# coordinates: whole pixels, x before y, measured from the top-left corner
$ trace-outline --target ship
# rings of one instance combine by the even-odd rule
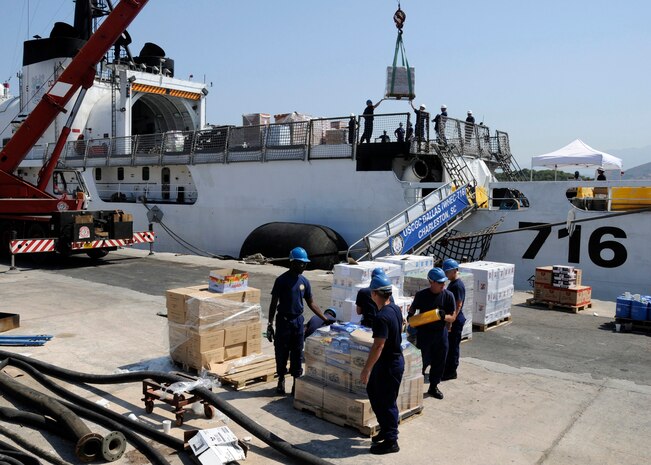
[[[417,123],[414,112],[383,114],[316,117],[304,113],[243,115],[243,125],[207,125],[206,108],[210,87],[204,83],[178,77],[173,61],[160,45],[147,41],[138,54],[133,54],[126,34],[98,66],[95,80],[80,107],[50,185],[53,194],[65,196],[81,191],[94,209],[119,209],[133,216],[135,229],[155,228],[157,251],[240,257],[256,252],[282,259],[291,244],[301,240],[312,255],[328,255],[330,260],[374,258],[381,254],[426,253],[442,258],[449,256],[466,261],[482,259],[516,264],[515,287],[527,290],[538,266],[565,264],[582,269],[584,282],[592,286],[594,297],[612,300],[622,292],[645,293],[649,271],[645,240],[651,202],[651,184],[647,181],[586,181],[577,179],[545,182],[525,180],[511,151],[507,132],[449,117],[436,132],[427,118],[414,134]],[[56,23],[49,37],[25,41],[18,95],[12,95],[6,83],[0,90],[0,147],[4,146],[92,32],[92,24],[101,20],[104,2],[77,2],[75,25]],[[41,166],[50,156],[67,116],[61,113],[15,172],[26,181],[35,183]],[[335,252],[321,253],[321,242],[334,242]],[[400,139],[396,130],[401,127],[413,132]],[[360,142],[364,131],[370,130],[370,141]],[[7,237],[6,225],[0,224],[1,237]],[[318,230],[314,244],[306,238]],[[455,194],[461,206],[449,201]]]

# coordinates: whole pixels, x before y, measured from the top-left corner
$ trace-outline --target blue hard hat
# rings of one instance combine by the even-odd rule
[[[329,314],[335,319],[337,318],[337,313],[335,308],[331,307],[329,307],[324,311],[324,315]]]
[[[392,291],[392,286],[390,281],[386,275],[382,274],[383,275],[378,275],[372,278],[370,285],[370,290],[387,291]]]
[[[430,281],[434,281],[440,283],[444,283],[447,279],[445,272],[440,268],[436,267],[434,268],[433,268],[429,271],[427,276]]]
[[[371,276],[372,278],[380,275],[386,275],[385,270],[379,267],[372,270],[372,274]]]
[[[308,258],[307,252],[301,247],[296,247],[290,251],[289,258],[290,261],[298,260],[299,261],[304,262],[306,263],[311,261]]]
[[[366,102],[367,106],[368,105],[373,103],[372,100],[368,99]]]
[[[446,272],[450,270],[457,269],[459,268],[459,263],[453,259],[445,259],[442,264],[442,268],[444,272]]]

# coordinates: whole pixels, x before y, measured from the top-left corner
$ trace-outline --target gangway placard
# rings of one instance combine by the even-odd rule
[[[419,250],[419,244],[438,240],[438,235],[444,234],[446,230],[460,222],[470,214],[475,206],[474,200],[468,195],[469,185],[463,185],[457,189],[452,182],[444,185],[429,194],[363,237],[348,248],[348,258],[355,251],[355,260],[373,259],[378,256],[389,254],[400,254]]]
[[[389,245],[391,253],[395,255],[399,255],[414,248],[421,242],[429,237],[448,222],[467,209],[470,205],[466,191],[466,185],[454,192],[431,209],[410,223],[398,234],[389,239]]]

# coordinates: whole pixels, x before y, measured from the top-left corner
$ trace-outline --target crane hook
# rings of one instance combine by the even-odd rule
[[[393,19],[398,30],[401,32],[405,21],[406,19],[406,15],[402,9],[401,11],[400,5],[398,2],[398,7],[397,11],[393,14]]]

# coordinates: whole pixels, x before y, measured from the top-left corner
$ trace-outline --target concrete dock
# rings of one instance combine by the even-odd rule
[[[522,290],[513,297],[512,323],[477,333],[461,346],[462,359],[458,379],[441,383],[444,399],[425,398],[423,412],[400,424],[400,453],[374,457],[368,453],[371,441],[352,428],[340,427],[293,408],[292,397],[275,395],[273,382],[237,392],[225,387],[216,388],[219,395],[258,423],[299,448],[335,464],[432,464],[501,465],[508,464],[600,465],[651,464],[651,449],[644,444],[651,433],[651,333],[618,333],[614,331],[614,302],[593,301],[593,307],[576,313],[529,307],[524,303],[532,294]],[[161,253],[149,256],[146,251],[123,249],[96,263],[82,256],[34,267],[24,258],[18,261],[19,272],[9,272],[8,262],[0,263],[0,312],[20,314],[20,327],[2,335],[50,334],[54,338],[41,347],[4,347],[0,348],[80,372],[103,374],[135,369],[178,370],[169,360],[164,290],[206,282],[210,269],[234,267],[250,271],[250,285],[262,289],[262,313],[266,320],[273,280],[286,269],[268,265],[253,265],[192,256]],[[77,392],[94,401],[108,400],[107,408],[123,414],[133,413],[142,421],[161,428],[161,420],[174,418],[170,406],[158,402],[151,414],[144,413],[141,384],[103,385]],[[9,423],[1,424],[70,463],[78,463],[70,444],[48,434]],[[247,464],[292,463],[259,439],[252,436]],[[317,303],[323,308],[329,306],[332,275],[322,271],[308,271]],[[171,434],[181,439],[185,430],[216,427],[222,421],[187,412],[184,426],[172,428]],[[130,446],[117,464],[145,464],[148,460]],[[193,464],[189,457],[158,444],[171,464]],[[253,435],[226,418],[227,425],[242,439]],[[0,406],[20,406],[3,393]],[[17,377],[21,372],[8,366],[4,372]],[[274,348],[264,339],[263,352],[272,353]],[[21,382],[37,387],[27,376],[20,376]]]

